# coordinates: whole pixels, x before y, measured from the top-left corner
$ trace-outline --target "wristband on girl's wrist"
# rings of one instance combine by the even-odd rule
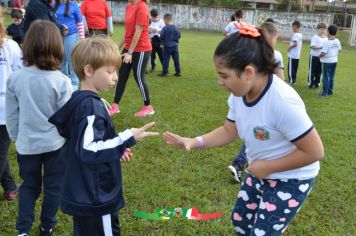
[[[133,53],[134,52],[129,50],[127,53],[127,54],[132,55]]]
[[[197,137],[196,138],[198,142],[198,146],[200,149],[204,148],[205,145],[204,140],[201,136]]]

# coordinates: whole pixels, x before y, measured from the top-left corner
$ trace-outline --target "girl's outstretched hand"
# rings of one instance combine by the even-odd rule
[[[197,142],[196,139],[192,138],[182,137],[176,134],[168,132],[164,132],[166,133],[163,133],[163,138],[166,143],[174,146],[180,148],[184,149],[188,151],[192,150],[196,145]]]
[[[158,136],[159,134],[159,132],[155,132],[145,131],[148,129],[153,128],[151,127],[155,126],[155,122],[150,122],[152,123],[149,123],[140,128],[132,128],[130,129],[133,134],[134,137],[136,141],[140,141],[147,137],[154,136]]]

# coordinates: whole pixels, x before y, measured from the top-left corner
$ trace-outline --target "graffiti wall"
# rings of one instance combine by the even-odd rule
[[[292,22],[296,20],[300,21],[302,25],[301,30],[304,40],[310,40],[312,36],[316,33],[316,27],[318,23],[323,22],[328,23],[328,24],[332,22],[332,14],[320,13],[305,13],[281,12],[260,10],[256,10],[254,20],[254,24],[258,25],[264,22],[267,18],[271,18],[275,20],[278,28],[280,37],[284,38],[288,38],[291,36],[292,30],[291,26]]]
[[[173,19],[176,25],[181,28],[188,29],[209,30],[222,32],[227,24],[229,23],[231,15],[234,13],[235,9],[231,9],[216,7],[201,7],[186,5],[162,4],[154,3],[150,4],[150,9],[156,8],[159,11],[162,19],[164,14],[169,13],[173,15]],[[294,20],[299,20],[302,25],[301,31],[303,35],[304,40],[310,40],[312,36],[316,33],[316,25],[321,22],[332,23],[333,15],[328,13],[306,13],[282,12],[263,10],[244,10],[245,17],[244,22],[252,24],[259,25],[264,22],[267,18],[271,18],[276,21],[278,28],[280,37],[287,39],[290,37],[292,32],[291,25]],[[119,22],[124,22],[126,2],[113,2],[109,1],[108,4],[110,5],[114,21]],[[350,39],[350,43],[352,46],[356,46],[356,17],[354,17],[352,34]]]
[[[356,16],[353,17],[352,29],[350,39],[350,45],[352,46],[356,46]]]

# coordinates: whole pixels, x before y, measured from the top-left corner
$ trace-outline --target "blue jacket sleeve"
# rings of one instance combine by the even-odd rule
[[[128,148],[136,144],[136,142],[131,131],[127,130],[110,139],[105,139],[106,133],[108,128],[104,119],[98,116],[92,115],[82,120],[80,123],[78,132],[79,132],[78,140],[76,146],[76,152],[80,157],[80,158],[83,163],[92,164],[111,162],[115,160],[119,161],[126,148]]]

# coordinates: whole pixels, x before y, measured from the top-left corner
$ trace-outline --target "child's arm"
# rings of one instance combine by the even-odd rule
[[[148,124],[140,128],[136,128],[128,129],[120,133],[115,137],[111,139],[105,139],[106,129],[106,123],[104,119],[97,116],[93,115],[87,117],[80,122],[78,132],[82,134],[79,139],[77,145],[76,149],[83,163],[87,163],[94,164],[110,162],[114,160],[120,160],[126,149],[136,144],[136,141],[140,141],[146,137],[160,135],[156,132],[147,132],[146,130],[154,126],[154,122]]]
[[[314,45],[309,47],[312,49],[322,49],[322,46]]]
[[[73,4],[72,6],[74,7],[74,16],[76,23],[77,28],[79,37],[80,39],[84,39],[85,37],[85,32],[84,27],[83,18],[81,14],[80,10],[77,4]]]
[[[180,148],[182,148],[188,151],[198,148],[209,148],[222,146],[230,143],[236,140],[238,136],[237,130],[234,123],[230,121],[226,121],[224,125],[198,138],[180,137],[182,136],[168,132],[163,133],[163,137],[166,143],[174,146]]]
[[[17,98],[14,91],[11,75],[7,82],[6,99],[6,126],[9,136],[11,140],[16,141],[18,132],[19,118],[19,106]]]
[[[324,150],[323,145],[317,131],[313,128],[307,135],[295,142],[293,142],[296,147],[296,150],[289,154],[280,158],[273,160],[257,160],[253,162],[248,166],[247,171],[257,177],[261,179],[265,178],[271,174],[277,172],[281,172],[295,169],[309,165],[317,161],[321,160],[324,154]]]
[[[136,25],[135,28],[135,32],[130,46],[128,50],[128,53],[126,53],[122,56],[124,57],[123,60],[124,63],[131,63],[132,61],[132,54],[134,51],[141,35],[144,27],[143,25]]]
[[[323,42],[323,43],[320,55],[319,56],[320,58],[325,56],[328,51],[328,43],[327,42]]]
[[[298,44],[297,41],[293,41],[291,45],[289,46],[288,51],[289,51],[294,48],[297,47]]]

